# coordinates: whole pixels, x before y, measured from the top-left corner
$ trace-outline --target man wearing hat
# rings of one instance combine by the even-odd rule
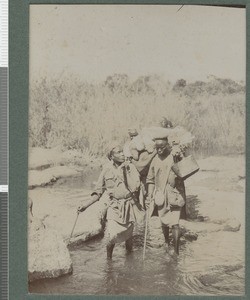
[[[155,214],[159,216],[161,223],[163,233],[167,247],[170,245],[169,232],[171,226],[175,253],[179,255],[179,241],[180,235],[179,222],[181,210],[185,203],[184,192],[184,186],[183,181],[175,175],[171,168],[173,164],[173,156],[171,152],[171,148],[168,142],[167,138],[155,140],[155,143],[157,154],[153,159],[151,163],[147,177],[148,193],[147,201],[149,202],[149,214],[150,216]]]
[[[125,158],[122,147],[118,144],[114,142],[111,146],[107,156],[110,161],[104,167],[100,175],[94,192],[91,194],[93,203],[99,200],[101,196],[105,193],[108,195],[109,199],[107,214],[107,225],[106,229],[107,243],[107,258],[111,259],[115,244],[125,241],[126,249],[129,253],[132,249],[132,237],[134,225],[138,217],[138,209],[136,209],[138,205],[135,195],[139,189],[140,185],[140,181],[139,174],[134,165],[129,162],[125,162]],[[86,205],[79,209],[79,211],[83,211],[86,209]]]

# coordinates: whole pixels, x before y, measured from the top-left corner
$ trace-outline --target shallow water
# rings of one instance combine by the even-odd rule
[[[144,228],[136,228],[134,239],[134,248],[132,254],[126,254],[124,243],[115,247],[112,261],[107,261],[106,257],[105,238],[98,238],[84,243],[70,250],[71,257],[73,262],[73,273],[56,279],[39,280],[30,284],[29,289],[31,293],[57,294],[124,295],[243,295],[245,278],[244,269],[244,228],[237,232],[228,232],[222,231],[200,234],[196,241],[191,242],[181,239],[180,253],[178,257],[167,252],[164,246],[159,220],[155,217],[150,220],[145,260],[142,260]],[[60,184],[49,188],[50,193],[61,193],[66,198],[72,195],[72,188],[75,189],[75,194],[81,196],[78,183],[71,180],[68,184],[69,189],[63,184],[64,189],[60,189]]]

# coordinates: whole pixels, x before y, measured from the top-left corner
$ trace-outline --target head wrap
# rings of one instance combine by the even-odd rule
[[[132,137],[139,135],[138,134],[137,130],[134,128],[129,128],[128,131],[129,136]]]
[[[119,146],[121,146],[119,142],[115,141],[113,142],[111,142],[108,147],[107,156],[108,159],[111,160],[112,153],[115,148]]]
[[[159,138],[161,139],[157,139],[155,140],[155,144],[156,148],[159,147],[168,145],[168,139],[166,138]]]

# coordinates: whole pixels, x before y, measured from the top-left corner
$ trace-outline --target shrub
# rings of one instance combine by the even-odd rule
[[[127,75],[116,74],[108,77],[103,83],[91,84],[81,81],[73,76],[54,79],[49,81],[45,79],[31,83],[30,90],[29,125],[29,137],[31,146],[52,147],[60,145],[68,149],[77,149],[86,150],[95,155],[104,155],[111,140],[116,140],[123,142],[128,139],[127,131],[128,127],[135,127],[139,130],[144,127],[156,124],[159,117],[165,116],[176,125],[181,125],[191,131],[196,138],[193,147],[195,153],[204,155],[237,153],[244,152],[245,144],[245,95],[242,89],[237,90],[233,84],[234,93],[223,84],[216,85],[217,93],[211,93],[207,85],[195,83],[187,94],[183,93],[189,86],[181,84],[181,92],[177,90],[178,85],[173,89],[170,84],[158,76],[142,76],[131,83]]]

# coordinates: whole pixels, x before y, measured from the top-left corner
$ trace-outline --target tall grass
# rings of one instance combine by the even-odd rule
[[[68,149],[79,149],[95,155],[104,155],[109,144],[113,139],[123,142],[127,139],[127,128],[132,127],[140,129],[151,125],[155,125],[160,116],[166,116],[176,125],[181,125],[190,130],[195,137],[193,148],[196,153],[204,156],[209,155],[218,155],[242,153],[245,149],[245,92],[240,92],[229,94],[218,93],[211,95],[207,93],[194,93],[190,96],[174,90],[170,84],[157,77],[145,77],[131,83],[126,75],[108,78],[104,83],[90,84],[73,77],[59,78],[49,81],[45,79],[30,84],[29,121],[29,137],[31,146],[52,147],[59,145]]]

